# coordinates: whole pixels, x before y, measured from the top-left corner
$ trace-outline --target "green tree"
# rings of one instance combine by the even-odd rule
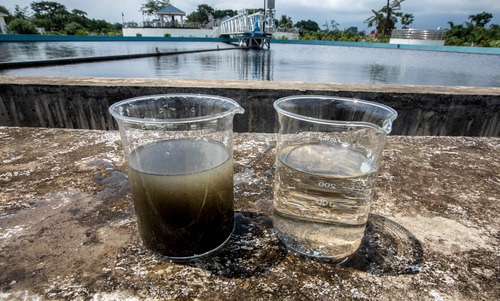
[[[105,21],[106,20],[100,20],[92,19],[88,22],[89,24],[87,30],[94,33],[99,34],[107,35],[112,34],[114,34],[115,30],[115,27],[111,24]]]
[[[82,35],[81,33],[85,32],[83,25],[82,25],[79,23],[75,22],[71,22],[65,26],[64,30],[67,35]]]
[[[73,9],[70,14],[69,19],[72,22],[74,22],[79,24],[85,27],[87,27],[89,19],[87,17],[87,13],[84,11],[77,9]]]
[[[475,27],[476,26],[485,27],[491,20],[493,17],[494,16],[490,13],[484,12],[484,11],[481,13],[473,15],[469,15],[468,19],[469,18]]]
[[[293,26],[299,29],[299,38],[305,40],[325,40],[323,32],[320,31],[320,29],[319,25],[315,22],[309,19],[308,21],[302,20],[298,22]]]
[[[335,41],[346,41],[351,42],[366,41],[366,36],[365,31],[359,32],[357,27],[350,27],[341,31],[340,24],[334,20],[330,20],[330,23],[326,22],[324,23],[325,30],[319,30],[319,26],[314,22],[310,20],[307,21],[301,21],[296,24],[295,27],[299,28],[299,38],[303,40],[312,40]]]
[[[115,31],[121,31],[123,27],[123,24],[121,23],[116,22],[112,24],[113,27]]]
[[[340,24],[335,20],[330,20],[330,25],[332,30],[339,30],[339,28]]]
[[[295,27],[301,30],[310,31],[315,32],[320,30],[320,29],[319,25],[315,22],[309,19],[308,21],[302,20],[300,21],[295,24]]]
[[[281,15],[280,19],[276,19],[275,22],[276,27],[285,28],[291,28],[293,27],[293,23],[292,18],[287,16],[288,15]]]
[[[47,32],[72,35],[103,34],[115,34],[121,30],[121,24],[117,25],[113,25],[103,20],[88,19],[86,12],[78,9],[73,9],[71,12],[67,11],[66,7],[58,2],[47,1],[33,2],[30,5],[33,15],[28,14],[28,8],[20,8],[17,4],[13,17],[8,13],[13,23],[8,32],[15,33],[29,33],[31,34],[38,33],[37,27],[43,27]],[[0,11],[2,10],[2,6],[0,6]],[[24,22],[18,20],[24,20]]]
[[[5,19],[6,23],[10,23],[9,22],[12,17],[11,13],[8,10],[8,9],[3,6],[0,5],[0,13],[3,13],[7,15],[7,17],[5,17]]]
[[[32,22],[39,26],[44,27],[45,30],[50,31],[59,31],[63,30],[66,23],[68,22],[70,13],[67,11],[65,6],[59,3],[50,1],[43,1],[39,2],[32,2],[30,6],[34,13]]]
[[[221,19],[227,16],[228,17],[232,17],[238,14],[236,10],[232,10],[228,9],[226,10],[215,10],[213,14],[213,17],[216,19]]]
[[[29,18],[28,9],[28,7],[21,8],[19,5],[16,5],[15,7],[13,16],[14,18],[27,19]]]
[[[445,45],[454,46],[469,46],[492,47],[498,47],[498,42],[500,39],[500,26],[494,24],[487,28],[485,27],[491,20],[493,16],[491,13],[484,12],[473,15],[469,15],[469,21],[462,24],[455,25],[453,22],[448,22],[450,28],[447,32]]]
[[[202,5],[198,5],[197,10],[186,16],[188,22],[195,23],[205,24],[209,22],[211,18],[214,18],[215,10],[214,8],[209,5],[205,4],[200,4]]]
[[[402,27],[402,29],[409,29],[411,24],[413,23],[414,19],[414,18],[413,14],[405,13],[400,15]]]
[[[88,19],[86,11],[78,9],[73,9],[70,13],[65,6],[57,2],[47,1],[41,1],[39,2],[32,2],[30,6],[34,13],[32,17],[28,19],[37,26],[42,27],[48,32],[72,35],[81,35],[88,34],[88,32],[96,34],[115,34],[117,31],[113,25],[103,20]]]
[[[64,5],[57,2],[47,1],[41,1],[39,2],[32,2],[30,6],[31,6],[31,8],[35,13],[35,17],[39,18],[52,17],[53,17],[58,14],[63,13],[68,13],[65,6]]]

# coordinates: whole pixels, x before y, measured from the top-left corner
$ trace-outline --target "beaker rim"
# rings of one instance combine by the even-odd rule
[[[197,122],[214,120],[222,118],[227,116],[231,116],[244,113],[244,109],[234,100],[226,97],[216,95],[188,93],[172,93],[170,94],[157,94],[140,96],[126,99],[116,102],[109,107],[110,114],[116,119],[120,121],[124,121],[130,123],[134,123],[163,124],[176,124]],[[202,100],[205,99],[215,99],[219,101],[223,104],[230,104],[226,110],[220,112],[192,117],[174,118],[148,118],[127,116],[119,112],[118,108],[122,106],[143,100],[151,100],[163,98],[178,98],[181,97],[188,97]]]
[[[371,101],[355,98],[340,97],[323,95],[297,95],[295,96],[289,96],[281,98],[275,101],[273,105],[277,112],[286,116],[300,120],[318,124],[331,125],[336,125],[350,127],[370,127],[382,131],[387,134],[392,130],[392,122],[398,117],[397,111],[386,105]],[[281,107],[282,104],[291,100],[302,100],[300,99],[319,100],[336,100],[348,103],[356,103],[383,110],[387,113],[387,117],[382,119],[384,120],[382,127],[372,122],[351,120],[347,121],[341,120],[332,120],[313,117],[300,114],[289,111]]]

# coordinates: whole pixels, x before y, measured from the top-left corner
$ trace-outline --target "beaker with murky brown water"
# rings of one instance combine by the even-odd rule
[[[208,254],[221,247],[229,238],[234,228],[233,187],[233,116],[245,112],[234,100],[218,96],[190,94],[167,94],[140,97],[124,100],[112,105],[109,110],[112,115],[118,122],[125,156],[128,162],[129,178],[140,235],[145,246],[170,260],[177,261],[187,260]]]

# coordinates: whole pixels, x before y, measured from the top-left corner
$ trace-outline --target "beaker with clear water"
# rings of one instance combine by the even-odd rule
[[[325,96],[290,96],[278,100],[273,104],[278,114],[280,127],[278,135],[273,207],[273,224],[278,237],[293,252],[302,255],[334,261],[341,261],[356,251],[363,237],[386,138],[397,115],[396,111],[385,105],[363,100]]]

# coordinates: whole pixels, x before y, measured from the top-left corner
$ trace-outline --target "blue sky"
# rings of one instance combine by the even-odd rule
[[[321,26],[333,20],[340,24],[340,28],[347,28],[353,26],[357,26],[359,30],[367,30],[366,24],[362,23],[372,14],[370,9],[379,9],[385,5],[386,0],[359,0],[355,1],[335,0],[275,0],[277,17],[284,15],[291,17],[294,23],[310,19],[316,22]],[[402,11],[406,13],[412,13],[415,19],[412,28],[425,29],[448,28],[448,21],[460,24],[468,20],[468,15],[480,13],[484,11],[492,13],[494,18],[490,23],[500,24],[500,0],[407,0],[402,3]],[[55,1],[65,5],[68,10],[79,9],[87,12],[89,18],[102,19],[112,23],[117,22],[122,22],[122,11],[125,21],[142,22],[143,18],[139,10],[141,6],[147,0],[100,0],[96,1],[68,0]],[[264,0],[252,0],[240,1],[228,0],[224,1],[210,0],[195,1],[191,0],[179,0],[173,1],[174,5],[188,14],[196,10],[198,5],[207,4],[217,9],[231,9],[238,10],[244,8],[259,8],[264,6]],[[28,7],[33,0],[2,0],[0,4],[13,12],[15,6]]]

